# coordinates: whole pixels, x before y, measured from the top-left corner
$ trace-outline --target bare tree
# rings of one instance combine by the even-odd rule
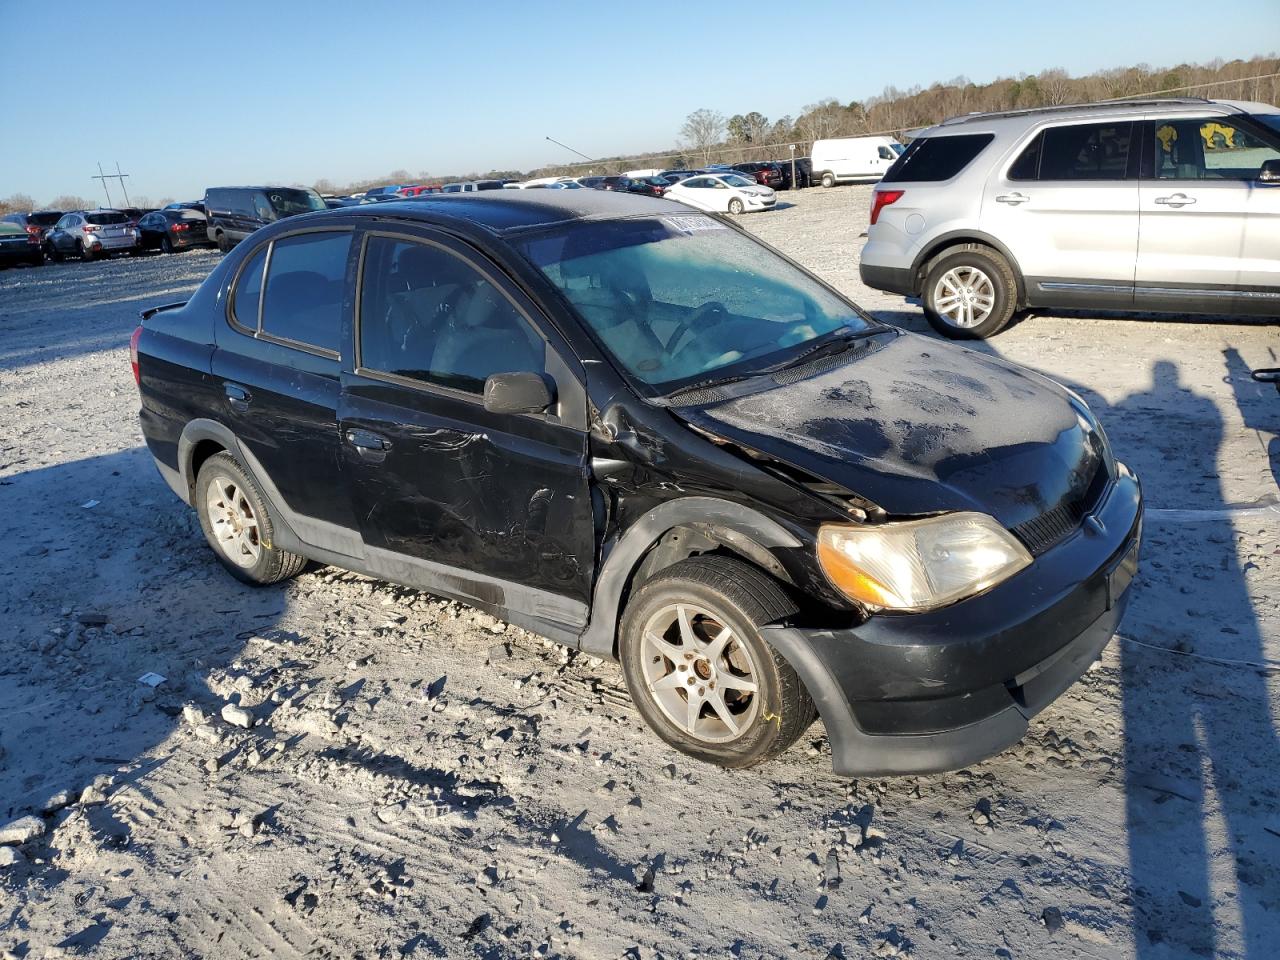
[[[17,193],[0,200],[0,215],[12,213],[24,213],[31,212],[35,207],[33,199],[27,194]]]
[[[689,114],[680,132],[683,143],[700,155],[704,164],[710,163],[713,150],[724,138],[726,130],[726,120],[722,114],[706,108],[701,108]]]
[[[1065,70],[1058,68],[1041,71],[1038,80],[1041,93],[1045,104],[1051,106],[1057,106],[1067,103],[1071,100],[1072,82]]]
[[[95,208],[95,203],[77,195],[59,195],[49,202],[48,209],[66,211],[82,210]]]

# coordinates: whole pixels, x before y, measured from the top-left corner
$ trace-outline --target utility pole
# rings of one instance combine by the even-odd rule
[[[589,157],[584,154],[549,136],[546,136],[545,139],[562,147],[570,152],[574,153],[586,160],[593,163],[595,162],[593,158]]]
[[[115,179],[119,180],[121,189],[124,194],[126,202],[125,206],[130,206],[126,186],[125,188],[124,180],[131,175],[120,172],[120,164],[116,161],[117,173],[113,175],[108,175],[103,172],[100,161],[97,165],[99,170],[99,175],[90,178],[102,180],[102,185],[107,198],[107,203],[108,207],[112,206],[108,187],[107,186],[107,180],[111,179]]]

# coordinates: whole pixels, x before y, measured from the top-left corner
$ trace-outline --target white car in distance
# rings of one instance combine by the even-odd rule
[[[774,190],[737,174],[705,174],[691,177],[671,185],[664,194],[665,198],[679,201],[702,210],[740,214],[750,211],[770,209],[777,203]]]

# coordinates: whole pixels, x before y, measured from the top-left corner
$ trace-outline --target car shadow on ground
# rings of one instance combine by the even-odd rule
[[[1256,524],[1232,521],[1220,479],[1224,423],[1215,400],[1184,381],[1177,363],[1159,360],[1151,366],[1149,384],[1110,404],[1087,384],[1065,382],[1084,397],[1108,433],[1116,453],[1143,481],[1147,509],[1141,567],[1132,602],[1114,645],[1120,660],[1124,750],[1125,818],[1136,956],[1141,960],[1232,954],[1255,960],[1273,960],[1280,935],[1280,793],[1277,789],[1280,749],[1273,711],[1271,679],[1279,673],[1268,657],[1248,578],[1250,564],[1240,559],[1257,533]],[[1248,426],[1272,434],[1280,423],[1280,397],[1269,407],[1263,404],[1238,353],[1224,352],[1224,370]],[[938,339],[920,311],[876,311],[878,319]],[[1270,469],[1280,484],[1280,442],[1273,438],[1269,450]],[[1001,357],[998,343],[987,340],[963,344],[990,356]],[[1201,511],[1202,519],[1189,521],[1160,513],[1171,508]],[[1244,947],[1240,954],[1229,950],[1232,938]]]

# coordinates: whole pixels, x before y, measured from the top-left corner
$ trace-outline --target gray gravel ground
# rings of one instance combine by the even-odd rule
[[[753,771],[719,771],[674,755],[637,720],[615,667],[556,647],[461,605],[327,568],[276,589],[247,590],[217,567],[192,516],[163,486],[141,446],[126,345],[139,308],[186,296],[218,260],[206,252],[0,272],[0,563],[0,836],[0,886],[0,948],[7,956],[182,957],[840,957],[1171,958],[1215,956],[1269,960],[1280,952],[1280,763],[1276,677],[1280,664],[1280,513],[1266,508],[1278,501],[1280,396],[1249,381],[1248,368],[1279,363],[1274,325],[1056,315],[1027,318],[982,348],[1074,385],[1098,411],[1120,456],[1142,475],[1149,506],[1144,561],[1130,614],[1100,663],[1004,755],[950,776],[850,782],[834,777],[820,723],[785,757]],[[857,263],[869,189],[808,190],[745,224],[893,323],[927,333],[918,309],[859,285]],[[137,681],[148,670],[167,678],[154,689]]]

